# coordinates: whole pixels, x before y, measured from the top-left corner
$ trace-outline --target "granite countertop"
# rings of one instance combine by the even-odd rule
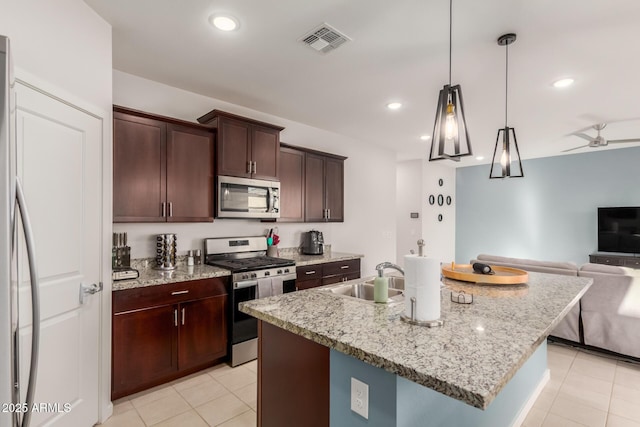
[[[589,278],[529,273],[529,283],[524,285],[494,286],[476,285],[445,279],[441,294],[441,316],[445,326],[432,328],[411,325],[399,320],[405,304],[372,304],[334,294],[323,289],[311,289],[253,301],[241,304],[241,311],[286,330],[390,372],[481,409],[485,409],[543,341],[557,324],[586,291],[593,281]],[[474,304],[458,304],[451,301],[451,292],[461,290],[474,295]],[[366,279],[342,283],[356,283]]]
[[[191,267],[187,267],[186,262],[186,256],[179,256],[177,262],[178,267],[172,271],[165,271],[157,270],[151,267],[155,261],[153,258],[131,260],[133,261],[131,267],[139,271],[139,278],[131,280],[113,281],[112,288],[113,291],[165,284],[216,277],[228,276],[232,273],[228,270],[203,264]],[[336,252],[332,252],[330,246],[331,245],[327,245],[328,250],[322,255],[303,255],[298,253],[298,248],[286,248],[280,250],[279,257],[281,258],[294,260],[297,266],[301,266],[354,259],[362,258],[364,255]]]
[[[362,258],[365,256],[361,254],[344,253],[332,251],[331,249],[325,251],[323,255],[305,255],[297,252],[297,248],[292,249],[280,250],[279,257],[282,258],[294,260],[297,266],[304,266],[332,262],[349,260]]]
[[[114,291],[167,284],[195,280],[217,277],[229,276],[232,273],[228,270],[203,264],[195,266],[188,266],[183,262],[179,261],[175,270],[167,271],[163,271],[152,268],[153,262],[146,260],[134,260],[131,266],[139,271],[139,278],[131,280],[113,281],[112,286],[112,290]]]

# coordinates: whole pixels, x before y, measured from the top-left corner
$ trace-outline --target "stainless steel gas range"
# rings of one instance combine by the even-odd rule
[[[266,238],[262,236],[250,237],[216,238],[205,239],[204,243],[206,264],[228,269],[232,272],[232,287],[230,295],[230,355],[231,365],[236,366],[257,358],[257,320],[250,316],[239,311],[238,307],[239,303],[275,294],[296,291],[296,275],[295,262],[291,260],[266,256],[267,245]]]

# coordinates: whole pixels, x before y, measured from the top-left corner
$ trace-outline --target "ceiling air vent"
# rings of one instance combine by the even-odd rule
[[[322,24],[322,25],[304,35],[300,40],[318,52],[326,53],[335,49],[351,39],[334,28],[325,23]]]

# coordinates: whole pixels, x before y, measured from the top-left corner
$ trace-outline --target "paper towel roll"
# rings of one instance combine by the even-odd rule
[[[427,257],[421,257],[417,255],[406,255],[404,258],[405,282],[405,316],[411,317],[411,298],[416,297],[415,318],[419,321],[430,321],[440,319],[440,281],[441,273],[440,262],[435,259]]]

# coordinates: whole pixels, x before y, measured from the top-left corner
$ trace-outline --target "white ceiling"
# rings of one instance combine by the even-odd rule
[[[399,159],[426,158],[429,145],[418,136],[432,133],[437,96],[448,77],[448,0],[331,0],[315,1],[289,0],[85,0],[113,26],[113,61],[115,69],[324,129],[395,150]],[[607,139],[640,138],[640,0],[587,1],[583,0],[453,0],[453,84],[461,84],[473,152],[490,160],[498,129],[504,125],[504,84],[505,48],[497,45],[496,39],[506,32],[517,32],[517,40],[509,49],[509,125],[516,129],[522,159],[558,155],[563,150],[587,143],[569,134],[600,122],[613,122],[602,133]],[[324,21],[353,39],[327,55],[319,53],[299,42],[301,36]],[[208,25],[207,17],[214,12],[231,12],[240,22],[240,29],[232,33],[221,32]],[[575,78],[575,85],[562,90],[552,88],[552,81],[567,76]],[[405,105],[398,111],[389,111],[384,105],[397,100]],[[480,163],[467,156],[459,165],[464,166]],[[574,153],[604,148],[585,148]]]

